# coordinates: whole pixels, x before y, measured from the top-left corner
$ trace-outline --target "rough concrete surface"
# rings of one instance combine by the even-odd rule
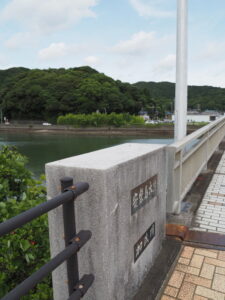
[[[77,231],[84,229],[92,231],[92,238],[80,251],[78,256],[80,276],[91,273],[95,274],[95,282],[86,295],[84,299],[99,300],[113,300],[132,299],[154,262],[160,250],[164,236],[166,201],[166,155],[164,145],[136,144],[124,144],[113,147],[74,157],[47,164],[46,169],[48,197],[53,197],[60,192],[59,181],[63,176],[72,176],[75,181],[85,181],[89,183],[90,189],[78,198],[75,203]],[[157,195],[138,210],[135,214],[131,215],[131,190],[140,185],[156,174],[158,175]],[[53,255],[64,249],[62,208],[60,207],[49,214],[51,249]],[[68,297],[66,265],[64,264],[53,273],[54,295],[54,300],[64,300]],[[156,225],[155,236],[134,264],[134,246],[154,221]]]

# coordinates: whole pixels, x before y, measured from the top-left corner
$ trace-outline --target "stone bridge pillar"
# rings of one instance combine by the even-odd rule
[[[84,298],[92,300],[129,300],[134,296],[155,260],[160,250],[165,233],[167,169],[165,145],[140,144],[132,143],[117,146],[53,162],[46,165],[47,185],[48,194],[50,198],[60,193],[60,177],[69,176],[74,177],[74,182],[83,181],[88,182],[90,186],[89,190],[75,200],[75,209],[77,230],[92,230],[92,238],[81,250],[78,256],[80,277],[84,274],[92,273],[96,276],[94,283]],[[53,256],[64,249],[63,215],[60,207],[49,213],[49,220],[51,247],[51,252]],[[66,265],[65,263],[54,271],[53,277],[54,295],[55,300],[67,300],[68,294]]]

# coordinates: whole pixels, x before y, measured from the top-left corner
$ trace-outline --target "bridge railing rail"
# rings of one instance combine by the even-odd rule
[[[167,212],[179,214],[181,210],[181,202],[201,171],[207,166],[207,163],[212,155],[215,151],[225,135],[225,117],[222,117],[217,120],[203,127],[189,135],[180,141],[173,143],[167,147],[168,161],[168,175],[167,198]]]
[[[48,262],[3,297],[2,300],[16,300],[27,294],[32,289],[45,277],[65,261],[67,262],[68,284],[69,296],[68,300],[78,300],[82,298],[94,281],[94,276],[91,274],[86,274],[79,280],[77,253],[91,237],[91,231],[87,230],[82,230],[78,233],[76,233],[76,229],[74,207],[74,200],[83,193],[88,190],[89,186],[87,182],[79,182],[73,185],[73,178],[69,177],[65,177],[61,179],[61,194],[8,220],[0,224],[0,237],[11,232],[38,217],[56,208],[61,205],[63,206],[64,218],[65,245],[65,249],[59,253]]]

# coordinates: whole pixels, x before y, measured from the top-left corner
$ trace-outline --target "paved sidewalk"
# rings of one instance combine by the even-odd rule
[[[186,300],[205,300],[209,299],[218,300],[225,300],[225,251],[213,250],[184,246],[174,270],[163,292],[161,300],[171,300],[175,299]]]
[[[163,294],[160,299],[165,300],[179,299],[182,300],[225,300],[225,251],[207,249],[195,247],[183,246],[183,249],[180,255],[173,271],[163,291]],[[193,220],[192,225],[189,229],[192,230],[208,232],[214,232],[225,235],[225,152],[224,152],[205,194]]]
[[[195,230],[221,233],[225,234],[225,152],[221,159],[213,177],[209,185],[194,219],[190,230]]]

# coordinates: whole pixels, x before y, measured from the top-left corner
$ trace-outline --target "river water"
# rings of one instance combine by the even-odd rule
[[[79,136],[71,134],[61,134],[39,133],[41,134],[33,133],[20,133],[0,132],[0,147],[4,145],[15,145],[21,153],[27,156],[29,160],[28,167],[34,174],[35,178],[44,172],[45,163],[51,162],[56,160],[81,154],[123,143],[143,143],[166,144],[171,143],[173,139],[164,139],[163,137],[151,138],[147,137],[127,136]]]

